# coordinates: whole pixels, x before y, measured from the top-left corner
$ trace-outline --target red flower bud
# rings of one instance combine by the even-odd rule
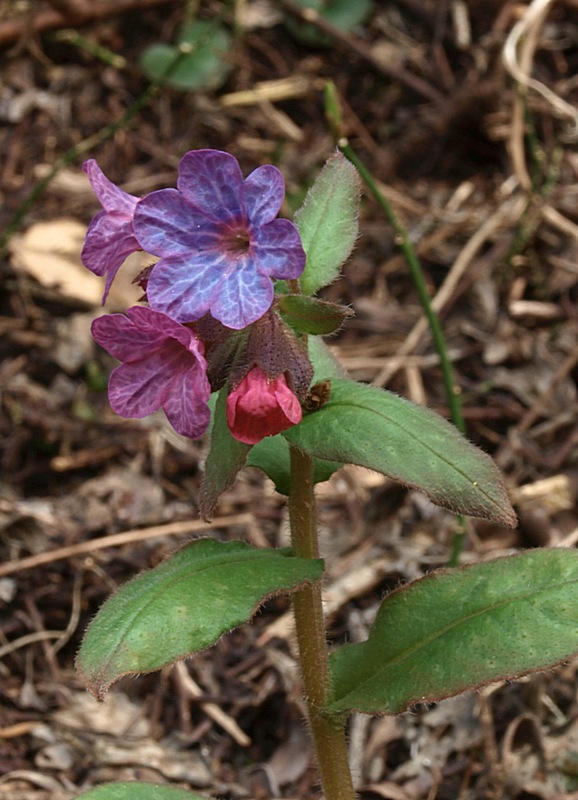
[[[296,395],[291,391],[283,374],[271,381],[260,367],[253,367],[233,391],[228,395],[226,407],[227,421],[232,435],[238,440],[247,444],[256,444],[267,436],[274,435],[300,422],[302,417],[302,410]]]

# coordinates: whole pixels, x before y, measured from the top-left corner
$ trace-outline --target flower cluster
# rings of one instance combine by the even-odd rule
[[[269,319],[274,299],[274,279],[297,279],[305,267],[305,255],[297,227],[290,221],[277,217],[284,198],[284,180],[277,167],[261,165],[244,180],[238,163],[232,155],[215,149],[186,152],[179,165],[177,188],[162,189],[139,198],[125,192],[106,178],[93,158],[82,166],[103,208],[90,223],[82,253],[83,264],[94,273],[105,278],[104,303],[118,270],[128,255],[141,249],[159,259],[139,277],[148,304],[131,308],[124,314],[104,315],[93,322],[92,333],[97,342],[122,363],[112,373],[108,389],[111,406],[120,416],[141,418],[162,407],[174,429],[192,439],[204,434],[210,419],[208,403],[211,392],[224,385],[222,364],[209,369],[207,350],[213,346],[213,363],[221,352],[203,332],[219,326],[219,343],[230,341],[234,332],[252,345],[244,348],[248,359],[238,367],[227,402],[227,420],[233,436],[251,445],[300,421],[304,388],[302,355],[295,366],[290,357],[271,358],[272,339],[263,342],[263,360],[254,330],[263,329],[258,320]],[[285,331],[277,336],[283,352],[288,353]],[[279,326],[269,322],[267,331],[278,330]],[[212,371],[221,377],[211,382]]]

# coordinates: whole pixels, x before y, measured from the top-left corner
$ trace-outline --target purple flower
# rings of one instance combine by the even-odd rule
[[[272,279],[297,279],[305,265],[305,255],[297,228],[289,220],[275,218],[284,198],[284,182],[281,173],[271,165],[258,167],[244,181],[237,160],[230,154],[213,149],[186,152],[179,165],[178,189],[165,189],[153,192],[141,200],[134,215],[134,230],[142,249],[161,258],[152,270],[147,288],[147,297],[152,307],[181,322],[197,321],[208,311],[228,328],[242,329],[263,315],[271,306],[274,294]]]
[[[84,265],[98,276],[106,276],[103,303],[107,298],[111,284],[120,266],[129,254],[142,249],[134,234],[133,227],[133,218],[139,199],[125,192],[107,179],[93,158],[83,164],[83,170],[87,175],[94,191],[103,208],[90,222],[81,256]]]
[[[207,377],[203,344],[190,329],[147,307],[132,307],[125,314],[110,314],[97,318],[92,325],[92,333],[96,341],[112,355],[123,363],[111,373],[108,390],[110,405],[115,412],[124,417],[142,418],[162,407],[171,424],[177,432],[190,438],[197,438],[207,430],[211,413],[207,404],[211,391]]]

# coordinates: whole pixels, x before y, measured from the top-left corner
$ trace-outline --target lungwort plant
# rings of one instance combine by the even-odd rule
[[[263,601],[282,592],[292,597],[305,703],[326,800],[352,800],[354,795],[347,757],[345,733],[349,713],[398,714],[417,701],[435,701],[484,684],[556,665],[578,651],[578,552],[563,550],[537,550],[464,568],[436,571],[395,591],[385,598],[367,640],[328,652],[321,601],[324,566],[317,539],[314,486],[347,463],[362,465],[424,492],[439,506],[510,526],[516,518],[495,464],[441,417],[394,394],[349,380],[321,339],[343,326],[351,310],[319,299],[317,292],[337,279],[358,235],[359,178],[353,166],[339,153],[329,159],[293,222],[277,217],[285,194],[283,175],[273,166],[260,166],[245,179],[234,156],[213,149],[187,152],[180,162],[177,186],[136,198],[109,182],[93,159],[83,166],[104,209],[90,222],[82,257],[87,268],[105,278],[105,295],[127,255],[141,249],[158,259],[137,278],[146,298],[138,306],[94,320],[94,339],[120,362],[109,378],[109,403],[120,416],[141,418],[161,408],[177,432],[192,439],[210,433],[200,507],[206,518],[244,465],[260,467],[288,497],[292,542],[287,549],[258,549],[240,541],[222,542],[207,538],[189,542],[156,568],[138,575],[107,601],[88,628],[76,666],[91,692],[99,699],[120,676],[159,670],[212,645],[226,632],[249,620]],[[170,787],[128,784],[109,784],[90,791],[85,798],[177,800],[195,795]]]

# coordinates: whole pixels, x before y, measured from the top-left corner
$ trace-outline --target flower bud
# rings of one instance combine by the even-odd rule
[[[250,370],[228,397],[226,407],[227,421],[232,435],[241,442],[252,445],[261,441],[264,437],[277,434],[300,422],[302,417],[302,410],[298,399],[289,387],[284,373],[270,380],[262,369],[257,366]]]

